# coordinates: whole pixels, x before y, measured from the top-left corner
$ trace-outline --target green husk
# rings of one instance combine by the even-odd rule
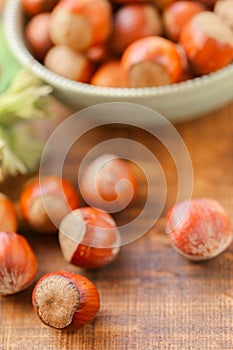
[[[43,118],[48,117],[46,107],[48,102],[48,98],[52,92],[52,88],[47,85],[42,85],[40,80],[32,75],[31,73],[24,69],[21,69],[17,74],[5,92],[0,95],[0,124],[11,125],[21,119],[30,119]]]
[[[0,125],[0,176],[3,177],[6,173],[15,176],[18,174],[27,174],[32,171],[37,167],[43,147],[43,142],[38,138],[37,138],[30,125],[28,125],[25,123],[17,123],[14,127],[10,128],[5,128]]]
[[[51,117],[51,113],[48,108],[52,89],[50,86],[44,84],[36,77],[26,69],[21,68],[9,52],[2,28],[0,22],[0,181],[6,175],[27,174],[35,170],[39,162],[43,147],[43,143],[33,131],[31,121],[35,119],[39,119]]]

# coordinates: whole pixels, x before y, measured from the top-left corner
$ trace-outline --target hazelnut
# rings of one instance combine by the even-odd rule
[[[38,266],[36,257],[28,243],[26,239],[22,236],[16,233],[12,232],[7,232],[1,231],[0,234],[0,295],[8,295],[16,293],[23,290],[29,286],[34,280],[36,275]]]
[[[67,180],[54,176],[48,176],[40,179],[38,178],[33,179],[25,185],[25,187],[20,196],[20,205],[22,216],[30,228],[40,233],[56,233],[59,225],[62,219],[69,211],[78,207],[79,201],[76,191],[72,185]]]
[[[49,69],[59,75],[69,79],[81,82],[88,82],[91,76],[92,70],[92,65],[84,54],[78,52],[67,46],[58,45],[51,48],[48,52],[45,58],[44,63],[45,67]]]
[[[18,228],[18,217],[16,209],[13,202],[6,196],[4,194],[0,193],[0,231],[12,232],[16,232]]]
[[[121,65],[120,61],[114,60],[115,61],[110,61],[105,63],[99,67],[92,77],[90,83],[93,85],[105,87],[128,87],[128,82],[126,74]]]
[[[123,67],[127,73],[129,81],[131,87],[148,87],[164,85],[177,82],[180,80],[183,69],[183,59],[176,44],[167,39],[157,36],[150,36],[138,40],[128,46],[124,52],[121,61]]]
[[[128,45],[141,38],[152,35],[160,35],[162,32],[162,24],[158,10],[150,4],[130,4],[122,6],[118,10],[114,16],[114,21],[113,30],[110,41],[111,45],[111,49],[116,53],[121,54]]]
[[[92,320],[98,311],[100,306],[100,298],[97,290],[93,283],[83,276],[74,273],[63,271],[56,271],[44,275],[37,283],[32,294],[32,302],[35,312],[43,323],[48,326],[61,330],[73,330],[81,328]]]
[[[206,8],[203,4],[199,3],[196,1],[178,1],[176,2],[171,4],[169,7],[165,8],[163,15],[163,20],[166,33],[167,37],[172,40],[174,41],[178,41],[180,32],[185,23],[186,23],[195,15],[200,12],[205,10]]]
[[[230,63],[233,58],[233,31],[226,25],[224,21],[214,13],[207,11],[203,11],[196,15],[182,27],[179,40],[180,43],[183,47],[195,73],[201,75],[210,73],[222,68]]]
[[[82,268],[91,269],[101,268],[110,263],[115,259],[119,252],[121,239],[120,238],[120,234],[112,217],[108,213],[92,208],[84,207],[71,212],[65,216],[60,225],[59,232],[59,242],[64,258],[69,262]]]
[[[233,235],[231,219],[227,214],[222,206],[216,201],[212,199],[202,198],[204,199],[194,199],[189,202],[185,201],[177,204],[168,212],[166,220],[167,222],[167,229],[172,245],[177,251],[188,259],[196,261],[207,260],[217,256],[225,250],[231,244]]]
[[[115,155],[105,154],[96,159],[86,168],[81,177],[80,188],[81,193],[85,201],[92,206],[112,213],[123,209],[131,202],[135,199],[137,188],[136,180],[133,172],[128,162],[125,160],[119,158]]]
[[[85,53],[87,58],[90,62],[96,63],[100,63],[106,61],[108,58],[109,60],[109,53],[106,45],[102,44],[98,45],[96,45],[89,47]]]
[[[79,51],[83,51],[94,45],[100,44],[106,41],[110,34],[112,25],[111,12],[111,8],[110,3],[106,0],[94,0],[96,1],[84,0],[75,1],[71,0],[61,0],[51,13],[50,34],[52,41],[57,45],[65,45]]]
[[[46,54],[53,45],[49,34],[50,13],[40,13],[42,14],[35,15],[28,23],[26,27],[25,33],[27,41],[27,42],[32,53],[38,61],[43,61],[44,58]]]

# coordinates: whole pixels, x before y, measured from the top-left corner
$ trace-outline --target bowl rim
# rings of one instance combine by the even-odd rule
[[[86,83],[77,82],[63,77],[51,71],[33,57],[27,48],[23,38],[23,32],[21,26],[22,15],[21,8],[21,0],[11,0],[6,3],[3,13],[3,25],[8,44],[12,52],[22,65],[27,66],[29,69],[43,80],[58,88],[61,87],[67,90],[67,92],[78,93],[99,97],[114,97],[127,98],[131,97],[146,98],[165,96],[172,94],[178,94],[202,87],[204,87],[222,80],[227,77],[229,77],[229,72],[233,74],[233,63],[231,63],[225,67],[215,72],[181,82],[163,86],[139,88],[122,88],[102,87],[96,86]]]

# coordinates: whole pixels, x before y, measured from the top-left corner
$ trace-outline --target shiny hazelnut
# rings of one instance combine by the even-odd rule
[[[105,63],[99,67],[92,77],[90,81],[91,84],[94,85],[104,87],[129,87],[127,76],[121,65],[120,61],[114,60],[115,61],[110,61]]]
[[[25,34],[30,50],[37,60],[42,61],[49,50],[53,45],[49,34],[50,13],[41,13],[31,18],[27,25],[25,30]]]
[[[230,63],[233,58],[233,31],[226,25],[224,21],[214,13],[207,11],[203,11],[194,16],[191,20],[183,26],[180,34],[179,41],[183,47],[195,73],[199,75],[208,74],[222,68]]]
[[[97,208],[102,209],[108,212],[116,212],[123,209],[135,199],[137,190],[137,183],[132,169],[127,161],[119,158],[115,155],[105,154],[93,160],[84,171],[81,177],[80,188],[81,193],[85,201],[90,205]]]
[[[42,322],[46,325],[59,330],[74,330],[82,327],[93,320],[99,309],[100,305],[100,298],[97,290],[93,283],[83,276],[74,273],[63,271],[55,271],[45,275],[39,280],[34,288],[32,296],[32,303],[36,313]]]
[[[121,239],[120,238],[120,234],[112,217],[108,213],[89,207],[84,207],[71,212],[65,216],[60,225],[59,232],[59,241],[62,252],[65,259],[67,261],[82,268],[91,269],[101,268],[110,263],[115,259],[119,252]]]
[[[163,21],[167,37],[172,40],[174,41],[178,41],[180,33],[180,32],[185,23],[187,23],[193,16],[202,11],[206,10],[206,7],[202,4],[196,1],[175,1],[177,2],[173,3],[163,11]]]
[[[38,266],[37,264],[37,260],[34,253],[28,243],[26,239],[22,236],[16,233],[12,232],[7,232],[1,231],[0,234],[0,295],[10,295],[18,292],[23,290],[29,286],[34,280],[36,275]]]
[[[129,81],[130,87],[148,87],[166,85],[180,81],[183,70],[183,59],[176,44],[167,39],[157,36],[150,36],[138,40],[128,46],[124,52],[121,61],[123,67],[127,73]]]
[[[111,9],[110,3],[106,0],[97,0],[93,1],[87,0],[81,0],[77,1],[69,0],[61,0],[51,13],[50,30],[50,36],[55,45],[66,45],[78,51],[84,51],[94,45],[100,44],[106,41],[110,34],[112,26]]]
[[[2,193],[0,193],[0,231],[12,232],[16,232],[18,228],[18,217],[16,209],[13,202],[6,196]]]
[[[45,58],[44,63],[45,67],[58,74],[59,75],[69,79],[85,83],[89,81],[92,73],[92,66],[84,54],[77,52],[71,48],[66,46],[59,45],[51,48],[48,52]]]
[[[150,4],[129,4],[121,7],[117,11],[114,16],[113,25],[113,30],[110,41],[110,44],[112,51],[120,55],[128,45],[141,38],[152,35],[160,35],[162,32],[162,22],[158,11],[155,7]]]
[[[29,227],[40,233],[56,233],[61,220],[69,211],[78,207],[79,201],[76,191],[70,182],[64,179],[54,176],[48,176],[40,179],[38,178],[33,179],[25,185],[20,197],[20,207],[22,215]]]
[[[108,59],[110,57],[107,46],[103,44],[98,44],[100,45],[96,45],[89,47],[85,53],[86,56],[89,61],[95,63],[102,63]]]

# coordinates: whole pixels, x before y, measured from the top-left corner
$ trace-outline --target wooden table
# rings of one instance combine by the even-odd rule
[[[117,137],[127,137],[142,143],[151,150],[158,159],[166,174],[167,186],[167,194],[166,203],[160,218],[154,227],[140,239],[131,244],[122,247],[119,257],[109,266],[98,271],[84,271],[65,262],[61,254],[56,236],[43,236],[24,231],[38,258],[39,264],[38,278],[49,271],[63,269],[84,274],[94,282],[100,293],[102,307],[95,321],[78,331],[69,333],[60,332],[44,326],[35,315],[31,305],[31,294],[33,286],[14,296],[2,297],[0,301],[0,350],[21,350],[25,349],[36,350],[147,350],[233,350],[233,246],[219,257],[208,262],[190,263],[174,251],[164,230],[166,212],[173,203],[177,188],[177,179],[174,173],[174,163],[163,146],[151,136],[139,129],[115,128],[109,126],[95,130],[87,137],[82,138],[74,147],[64,168],[64,175],[72,181],[79,162],[89,149],[106,138]],[[193,197],[211,197],[220,201],[232,217],[233,210],[233,104],[213,113],[191,121],[179,123],[176,127],[186,144],[192,160],[194,175]],[[117,224],[125,223],[139,213],[144,203],[147,187],[144,176],[138,171],[139,194],[134,204],[128,210],[116,215]],[[20,177],[5,182],[0,189],[16,200],[26,178]],[[148,170],[151,164],[145,164]]]

